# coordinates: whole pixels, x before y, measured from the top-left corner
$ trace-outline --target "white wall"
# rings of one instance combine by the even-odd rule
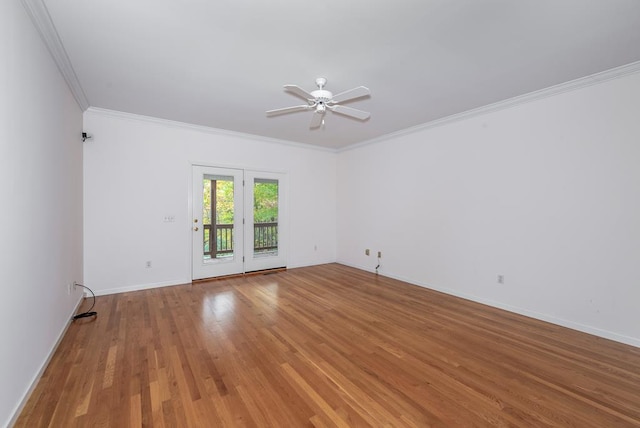
[[[2,290],[0,309],[0,426],[6,426],[13,417],[66,327],[81,296],[79,292],[67,294],[67,283],[82,280],[82,144],[79,138],[82,127],[82,114],[38,34],[18,0],[0,1],[0,237],[0,286]]]
[[[397,137],[339,153],[338,166],[338,262],[371,270],[376,266],[375,256],[365,257],[364,248],[383,251],[380,273],[410,282],[640,346],[640,103],[640,73],[491,113]],[[498,274],[504,275],[505,284],[497,284]]]
[[[336,231],[336,153],[299,146],[272,143],[224,132],[187,126],[113,112],[90,109],[84,115],[85,127],[94,137],[84,148],[84,241],[85,255],[84,273],[87,284],[100,294],[141,288],[190,282],[191,221],[188,204],[191,175],[191,162],[204,164],[286,172],[289,180],[289,235],[288,268],[335,261]],[[164,216],[175,216],[175,223],[163,223]],[[152,261],[152,268],[144,267],[147,260]]]

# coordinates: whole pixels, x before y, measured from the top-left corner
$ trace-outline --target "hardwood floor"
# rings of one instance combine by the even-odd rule
[[[336,264],[296,269],[269,275],[236,278],[106,296],[97,298],[97,320],[80,320],[72,324],[17,422],[17,427],[165,427],[272,426],[277,427],[438,426],[563,426],[592,427],[640,426],[640,349],[599,338]]]

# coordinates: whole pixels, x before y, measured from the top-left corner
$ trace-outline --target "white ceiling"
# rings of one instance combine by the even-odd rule
[[[442,118],[640,60],[640,0],[402,0],[398,1],[346,0],[24,0],[46,6],[82,91],[90,106],[337,149]],[[264,111],[305,103],[283,90],[283,84],[296,84],[310,91],[315,89],[315,77],[327,77],[327,89],[336,93],[361,85],[371,88],[372,97],[351,102],[347,105],[371,112],[371,118],[365,123],[329,112],[324,129],[309,130],[312,112],[301,112],[268,118]]]

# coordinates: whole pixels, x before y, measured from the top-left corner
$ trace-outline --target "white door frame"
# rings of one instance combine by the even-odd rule
[[[240,273],[277,267],[287,267],[288,231],[288,173],[276,171],[266,171],[260,168],[253,168],[238,166],[223,166],[207,163],[209,162],[189,162],[188,198],[187,202],[188,216],[188,231],[189,235],[188,240],[190,244],[189,256],[191,276],[192,280],[197,279],[194,275],[194,260],[195,256],[194,251],[195,246],[194,241],[196,235],[193,230],[194,224],[193,219],[201,217],[194,217],[194,169],[198,167],[211,168],[222,170],[239,170],[260,178],[274,178],[279,180],[279,211],[278,228],[279,240],[278,257],[271,260],[272,263],[268,263],[265,259],[254,263],[249,262],[249,267],[247,268],[246,256]],[[244,235],[243,240],[243,247],[248,242],[248,238]],[[253,227],[250,227],[251,233],[251,239],[253,239]],[[246,197],[243,201],[243,205],[247,204]],[[202,235],[199,235],[198,243],[203,241],[200,240]],[[247,206],[252,206],[252,200]],[[248,192],[243,190],[243,194]],[[253,248],[251,243],[251,246],[246,248]],[[277,265],[272,265],[274,261]],[[244,252],[249,251],[245,248]],[[226,274],[215,275],[221,276]]]

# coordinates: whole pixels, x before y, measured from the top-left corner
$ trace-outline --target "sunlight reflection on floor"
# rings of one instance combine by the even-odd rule
[[[236,297],[233,291],[226,291],[221,293],[217,293],[214,295],[210,295],[203,299],[202,306],[202,316],[205,321],[226,324],[233,320],[235,311]]]

